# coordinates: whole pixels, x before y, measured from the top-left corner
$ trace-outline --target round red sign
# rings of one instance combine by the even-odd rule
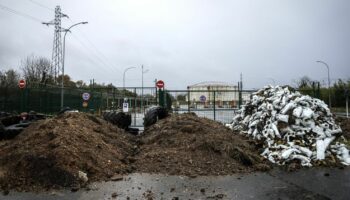
[[[26,83],[24,79],[20,79],[22,80],[19,80],[18,87],[19,85],[19,88],[23,89],[26,85]]]
[[[156,86],[160,89],[164,87],[164,82],[162,80],[158,80],[160,81],[157,81]]]

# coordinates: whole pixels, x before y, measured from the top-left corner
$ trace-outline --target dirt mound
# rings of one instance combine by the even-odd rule
[[[256,170],[267,170],[271,168],[265,160],[259,155],[254,142],[245,137],[239,135],[233,134],[231,130],[219,123],[205,118],[198,117],[194,114],[174,114],[174,115],[156,123],[145,130],[140,142],[141,142],[140,152],[136,156],[133,165],[141,172],[161,173],[192,176],[201,175],[222,175],[240,172],[248,172]]]
[[[336,121],[340,126],[343,132],[343,136],[348,140],[350,140],[350,118],[340,117],[336,117]]]
[[[37,122],[32,124],[13,140],[0,143],[0,185],[3,190],[16,188],[18,190],[39,190],[47,188],[73,187],[78,188],[89,182],[106,180],[115,174],[121,174],[131,172],[130,166],[128,166],[128,156],[132,154],[134,150],[132,137],[120,129],[109,124],[103,120],[87,114],[77,113],[65,113],[57,117]]]

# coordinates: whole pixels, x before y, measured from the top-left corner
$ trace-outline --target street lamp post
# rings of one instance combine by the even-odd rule
[[[126,68],[124,71],[123,76],[123,93],[125,96],[125,75],[127,71],[131,69],[135,68],[137,67],[128,67],[130,68]]]
[[[143,74],[148,72],[149,70],[148,69],[144,70],[144,66],[142,64],[142,84],[141,99],[141,111],[143,111],[144,97],[143,91],[144,87]]]
[[[68,32],[69,32],[71,31],[69,30],[75,26],[82,24],[86,24],[89,22],[81,22],[74,24],[67,29],[62,30],[65,32],[63,42],[63,48],[62,67],[61,88],[61,109],[63,109],[64,103],[64,74],[65,58],[65,39]]]
[[[324,64],[327,68],[328,72],[328,90],[329,104],[330,109],[331,107],[331,102],[330,87],[330,74],[329,67],[327,63],[323,61],[316,61],[316,62]]]

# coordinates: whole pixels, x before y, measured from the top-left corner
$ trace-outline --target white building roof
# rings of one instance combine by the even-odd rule
[[[190,87],[201,87],[216,86],[231,87],[236,87],[236,85],[230,83],[215,81],[208,81],[204,82],[201,82],[193,85],[187,86]]]

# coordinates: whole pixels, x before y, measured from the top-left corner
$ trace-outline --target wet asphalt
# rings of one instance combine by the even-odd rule
[[[311,200],[336,199],[350,199],[350,168],[341,169],[333,168],[312,168],[295,171],[297,172],[288,172],[280,170],[273,170],[267,173],[261,173],[239,174],[228,176],[204,176],[192,178],[180,176],[174,176],[150,174],[132,174],[124,177],[124,180],[111,182],[94,183],[89,186],[89,190],[85,189],[81,189],[75,193],[69,190],[53,191],[39,194],[31,193],[21,193],[10,191],[8,195],[0,194],[0,199],[19,200],[52,200],[61,199],[66,200],[77,199],[81,200],[96,199],[163,199],[220,199],[279,199],[307,199]]]

